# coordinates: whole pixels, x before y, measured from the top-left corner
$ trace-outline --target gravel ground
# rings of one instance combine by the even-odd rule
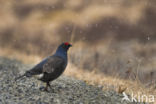
[[[40,90],[40,87],[46,86],[41,82],[34,78],[23,78],[17,81],[14,80],[15,77],[20,75],[18,74],[22,72],[23,71],[28,69],[32,66],[30,65],[25,65],[15,60],[11,60],[3,57],[0,57],[0,104],[136,104],[138,103],[122,102],[121,101],[122,97],[123,99],[123,94],[119,94],[114,91],[102,91],[101,87],[94,86],[86,84],[84,81],[77,80],[73,78],[65,76],[62,76],[56,80],[52,82],[51,83],[52,89],[49,89],[49,92],[45,92]]]

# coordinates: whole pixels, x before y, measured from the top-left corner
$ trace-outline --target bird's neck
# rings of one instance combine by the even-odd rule
[[[58,49],[57,49],[55,54],[53,55],[58,56],[59,56],[65,59],[67,59],[67,51],[66,51],[62,48],[63,49],[60,48]]]

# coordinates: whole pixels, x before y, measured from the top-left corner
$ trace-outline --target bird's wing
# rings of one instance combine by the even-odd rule
[[[60,67],[60,66],[65,65],[65,60],[62,58],[58,56],[51,56],[53,57],[49,57],[47,61],[43,66],[43,73],[46,72],[47,73],[51,73],[55,71],[56,69]],[[65,67],[66,66],[64,66],[64,67]]]
[[[47,62],[50,57],[48,57],[43,60],[38,64],[31,69],[32,70],[27,71],[28,73],[27,74],[33,75],[37,75],[42,73],[44,64]]]
[[[25,76],[30,77],[34,75],[37,75],[42,74],[43,70],[43,65],[48,61],[49,57],[48,57],[43,60],[38,64],[31,69],[27,71],[22,75],[14,79],[17,80]]]

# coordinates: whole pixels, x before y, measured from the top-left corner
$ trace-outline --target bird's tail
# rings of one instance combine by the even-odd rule
[[[17,81],[17,80],[22,78],[25,77],[31,77],[32,75],[28,70],[26,73],[20,76],[15,78],[15,81]]]
[[[26,74],[24,74],[20,76],[15,78],[15,81],[17,81],[17,80],[22,78],[26,76]]]

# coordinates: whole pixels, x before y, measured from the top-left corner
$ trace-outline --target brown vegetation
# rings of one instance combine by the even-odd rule
[[[70,51],[70,65],[72,65],[65,74],[74,76],[80,79],[92,81],[101,85],[109,84],[113,85],[117,88],[121,85],[125,85],[127,89],[131,89],[135,88],[135,90],[139,88],[142,91],[147,88],[148,92],[155,90],[156,76],[156,42],[155,44],[156,36],[156,28],[155,30],[156,22],[156,2],[153,0],[131,0],[127,1],[121,0],[113,1],[115,0],[79,0],[75,1],[71,0],[66,1],[56,0],[43,0],[45,1],[37,0],[34,1],[30,0],[20,1],[2,0],[0,8],[0,54],[6,56],[19,59],[27,63],[34,63],[39,62],[41,58],[51,54],[62,41],[72,41],[73,47]],[[113,83],[119,84],[117,86]],[[76,67],[76,70],[72,69]]]

